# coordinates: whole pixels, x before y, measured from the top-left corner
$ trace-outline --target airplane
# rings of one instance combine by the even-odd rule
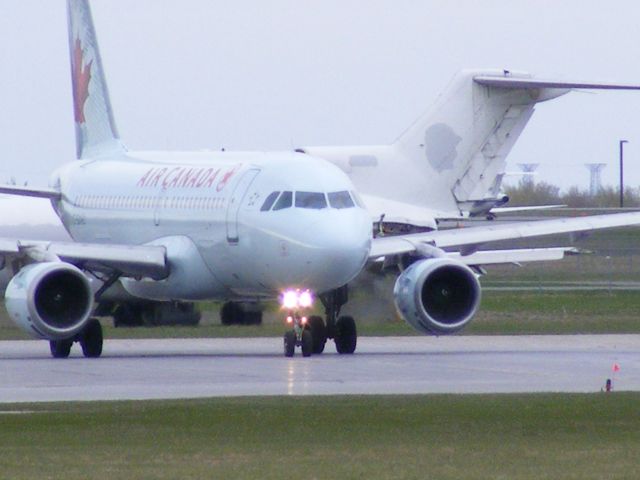
[[[0,193],[48,199],[73,241],[52,241],[0,238],[0,268],[8,267],[13,275],[5,292],[5,306],[12,320],[31,336],[48,341],[53,358],[68,358],[74,341],[80,343],[84,357],[100,357],[104,346],[101,323],[92,316],[93,306],[116,283],[131,295],[145,299],[194,301],[208,299],[251,303],[278,298],[290,327],[284,335],[284,354],[290,358],[299,347],[304,357],[322,353],[328,338],[334,340],[338,354],[353,354],[357,344],[357,330],[354,318],[339,313],[348,300],[348,284],[370,262],[394,262],[404,267],[395,284],[394,295],[399,314],[419,332],[441,335],[456,332],[469,323],[479,307],[481,292],[478,276],[486,264],[559,259],[566,253],[564,248],[481,251],[480,246],[494,241],[640,224],[640,213],[632,213],[373,237],[371,218],[354,184],[342,170],[325,159],[298,152],[134,152],[126,149],[117,131],[88,0],[67,0],[77,158],[54,171],[48,187],[0,185]],[[305,315],[316,298],[325,306],[325,318]]]
[[[435,229],[439,220],[460,219],[485,216],[491,219],[498,213],[508,213],[559,206],[504,207],[509,199],[501,190],[508,154],[534,114],[536,104],[557,98],[575,90],[638,90],[639,86],[608,82],[548,80],[536,78],[527,72],[508,70],[462,70],[456,75],[430,108],[391,144],[367,146],[315,146],[301,147],[296,150],[329,161],[348,174],[378,225],[378,230],[411,232]]]

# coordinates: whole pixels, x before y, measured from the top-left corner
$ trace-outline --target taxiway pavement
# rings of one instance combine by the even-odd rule
[[[640,390],[640,335],[571,335],[564,336],[360,337],[356,354],[351,356],[337,355],[332,342],[328,342],[325,354],[303,359],[298,352],[290,359],[282,356],[282,340],[277,338],[134,340],[106,340],[103,357],[98,359],[84,359],[76,344],[69,360],[50,359],[47,343],[42,341],[0,341],[0,403],[23,402],[190,398],[227,396],[272,395],[475,393],[538,392],[597,392],[604,386],[607,378],[612,378],[616,390]],[[613,365],[618,365],[621,370],[614,372]]]

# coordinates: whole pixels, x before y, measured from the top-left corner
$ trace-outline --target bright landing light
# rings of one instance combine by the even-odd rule
[[[313,296],[309,290],[305,290],[301,291],[298,289],[296,290],[288,290],[283,293],[281,297],[281,301],[282,307],[289,310],[293,310],[299,308],[310,308],[313,304]]]

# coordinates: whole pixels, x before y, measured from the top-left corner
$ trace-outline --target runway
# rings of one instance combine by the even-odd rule
[[[296,351],[296,357],[289,359],[282,356],[282,341],[278,338],[137,340],[106,340],[102,359],[82,359],[78,345],[74,346],[71,359],[55,360],[49,357],[48,343],[39,341],[0,341],[0,402],[27,402],[218,397],[224,396],[277,395],[472,393],[541,392],[597,392],[603,387],[607,378],[613,378],[615,390],[640,390],[640,335],[576,335],[572,336],[474,336],[432,337],[364,337],[359,339],[357,353],[352,356],[338,356],[331,341],[323,355],[303,359]],[[619,365],[620,371],[611,371],[614,364]]]

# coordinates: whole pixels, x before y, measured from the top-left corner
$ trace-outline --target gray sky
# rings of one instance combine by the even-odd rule
[[[640,5],[637,1],[549,0],[420,1],[342,0],[302,1],[288,0],[92,0],[92,7],[116,119],[123,140],[130,149],[219,149],[271,150],[303,145],[388,144],[424,111],[458,70],[471,67],[493,67],[526,70],[539,76],[575,80],[610,80],[640,84],[640,67],[637,61],[640,44]],[[0,181],[11,176],[43,184],[53,168],[75,157],[65,9],[64,0],[6,0],[0,3]],[[589,176],[584,162],[609,163],[602,174],[605,185],[618,181],[618,139],[629,139],[625,156],[627,185],[640,186],[640,92],[575,93],[540,106],[509,158],[512,171],[519,162],[540,162],[539,178],[566,187],[575,184],[587,188]]]

